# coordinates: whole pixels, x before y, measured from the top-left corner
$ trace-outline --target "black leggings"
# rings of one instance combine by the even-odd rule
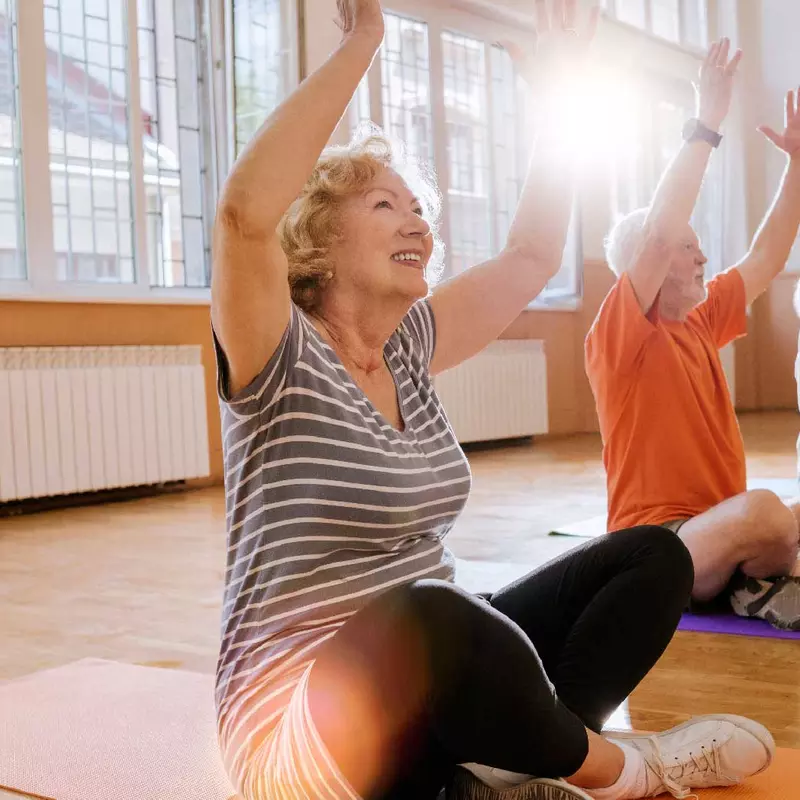
[[[309,679],[309,705],[312,718],[335,763],[365,800],[433,800],[459,763],[474,762],[541,777],[563,777],[577,772],[589,752],[586,728],[599,732],[607,718],[649,671],[668,645],[691,593],[694,572],[688,551],[676,535],[661,527],[645,526],[592,540],[483,600],[443,581],[422,580],[386,592],[352,617],[319,651]]]

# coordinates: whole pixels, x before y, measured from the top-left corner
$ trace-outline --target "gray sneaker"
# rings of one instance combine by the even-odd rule
[[[468,767],[462,766],[458,767],[446,795],[447,800],[593,800],[585,792],[563,781],[559,780],[523,776],[471,763]],[[517,778],[523,782],[517,783]]]
[[[740,616],[760,618],[768,622],[777,629],[792,631],[800,631],[800,578],[787,576],[771,580],[758,579],[739,574],[731,583],[730,603],[735,613]]]

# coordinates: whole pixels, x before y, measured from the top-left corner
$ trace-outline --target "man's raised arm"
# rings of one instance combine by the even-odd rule
[[[719,130],[730,109],[735,75],[742,53],[738,50],[729,61],[730,42],[727,38],[712,45],[701,67],[699,82],[696,86],[698,110],[697,119],[690,122],[685,133],[685,143],[660,180],[646,218],[643,233],[644,239],[655,238],[671,249],[685,232],[696,204],[712,151],[719,142]],[[655,262],[651,259],[635,259],[628,272],[641,309],[646,313],[650,310],[667,276],[670,259]]]

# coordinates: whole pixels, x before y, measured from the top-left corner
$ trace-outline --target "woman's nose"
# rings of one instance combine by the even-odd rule
[[[426,220],[414,212],[405,227],[404,232],[405,235],[419,236],[422,237],[430,233],[430,227]]]

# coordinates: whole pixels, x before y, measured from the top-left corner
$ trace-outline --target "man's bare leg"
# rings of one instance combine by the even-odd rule
[[[768,490],[755,490],[736,496],[689,520],[680,528],[679,535],[691,553],[695,567],[694,600],[705,601],[714,598],[725,588],[737,567],[750,577],[765,578],[791,574],[798,569],[798,541],[800,537],[800,500],[792,507],[787,506],[778,496]]]
[[[800,497],[796,497],[786,503],[788,507],[793,513],[797,522],[798,528],[800,531]],[[800,577],[800,556],[799,554],[793,569],[789,574],[795,577]]]

